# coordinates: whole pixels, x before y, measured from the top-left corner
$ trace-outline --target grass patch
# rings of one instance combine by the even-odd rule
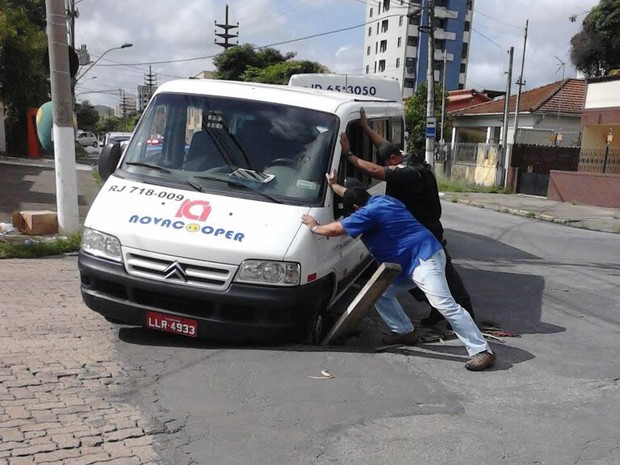
[[[72,235],[64,237],[58,237],[41,241],[26,238],[22,241],[0,241],[0,258],[38,258],[48,256],[58,255],[66,253],[75,252],[79,249],[81,241],[81,233],[77,233]]]
[[[480,193],[506,193],[505,189],[500,187],[486,186],[482,186],[466,184],[464,181],[448,178],[438,173],[437,179],[439,190],[445,192],[460,192],[465,193],[469,192]]]

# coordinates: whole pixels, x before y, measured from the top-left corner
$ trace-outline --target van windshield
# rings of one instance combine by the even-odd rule
[[[254,198],[266,201],[273,198],[279,202],[300,205],[319,205],[327,188],[325,176],[338,136],[338,118],[332,114],[294,106],[216,96],[169,94],[162,93],[155,97],[144,114],[125,153],[121,169],[124,173],[154,182],[186,187],[188,182],[199,185],[205,191],[223,192],[227,196]],[[166,169],[152,169],[147,165],[155,165]]]

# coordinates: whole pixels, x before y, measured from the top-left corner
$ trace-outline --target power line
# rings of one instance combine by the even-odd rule
[[[321,33],[319,33],[294,39],[260,46],[255,46],[254,49],[259,49],[301,41],[338,33],[366,26],[377,21],[373,19],[373,20],[359,24]],[[176,63],[183,62],[196,61],[214,58],[220,54],[211,55],[198,57],[172,60],[152,61],[148,62],[126,63],[119,63],[107,65],[97,65],[103,67],[132,66]],[[393,17],[404,16],[400,14],[394,14],[380,18],[383,20]]]
[[[482,12],[478,10],[474,10],[475,13],[486,17],[499,23],[516,28],[516,29],[520,29],[523,27],[508,23],[493,17]]]
[[[488,37],[476,29],[472,27],[472,30],[480,35],[495,45],[503,51],[504,49],[504,47],[499,44]]]

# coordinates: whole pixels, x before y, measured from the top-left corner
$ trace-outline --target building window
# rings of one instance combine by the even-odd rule
[[[370,26],[368,29],[368,36],[370,37],[372,34],[372,29]]]
[[[370,8],[369,13],[369,17],[372,18],[373,16],[373,8]]]
[[[398,37],[397,42],[397,47],[399,47],[400,48],[402,44],[402,37]]]
[[[386,67],[386,63],[385,60],[379,60],[379,72],[384,72]]]
[[[400,67],[400,58],[396,58],[396,60],[395,67],[398,68]]]
[[[380,43],[376,42],[375,45],[375,54],[379,53],[378,52],[378,44]]]
[[[381,32],[385,32],[384,33],[388,31],[389,20],[383,20],[381,24]]]
[[[387,40],[382,40],[380,44],[380,52],[386,52],[387,48]]]
[[[413,88],[414,86],[415,80],[413,79],[404,79],[404,83],[403,84],[405,88]]]
[[[399,26],[402,26],[403,24],[403,16],[400,16],[399,19]]]
[[[435,51],[436,50],[444,50],[446,45],[445,44],[445,40],[440,40],[436,39],[434,42]]]
[[[466,64],[462,63],[460,66],[460,73],[465,73],[466,71]]]
[[[366,65],[365,71],[367,75],[368,73],[369,75],[369,65]]]
[[[416,36],[408,36],[407,39],[407,45],[416,47],[418,44],[418,37]]]
[[[371,48],[369,45],[367,48],[367,55],[369,56],[371,53]]]
[[[409,17],[409,24],[412,25],[419,25],[420,23],[420,18],[419,14],[415,14]]]
[[[374,65],[374,73],[377,73],[377,63],[375,60]]]
[[[414,73],[415,71],[416,64],[416,60],[415,58],[407,57],[405,62],[405,66],[407,70],[408,73]]]
[[[376,28],[377,29],[376,33],[379,34],[380,30],[380,25],[381,24],[377,23]]]
[[[383,0],[383,9],[384,11],[388,11],[390,7],[390,0]]]
[[[471,25],[469,21],[465,21],[464,26],[464,31],[470,31],[470,29]]]
[[[465,59],[467,58],[468,52],[468,45],[467,43],[463,43],[462,50],[462,58]]]

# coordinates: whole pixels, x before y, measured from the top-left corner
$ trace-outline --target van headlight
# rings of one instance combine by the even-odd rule
[[[121,246],[120,242],[116,237],[88,228],[84,228],[82,236],[82,240],[81,247],[84,252],[100,257],[119,262],[122,262]]]
[[[297,263],[268,261],[256,260],[246,260],[240,266],[235,281],[240,282],[259,284],[265,284],[285,286],[294,286],[299,284],[300,278],[300,265]]]

